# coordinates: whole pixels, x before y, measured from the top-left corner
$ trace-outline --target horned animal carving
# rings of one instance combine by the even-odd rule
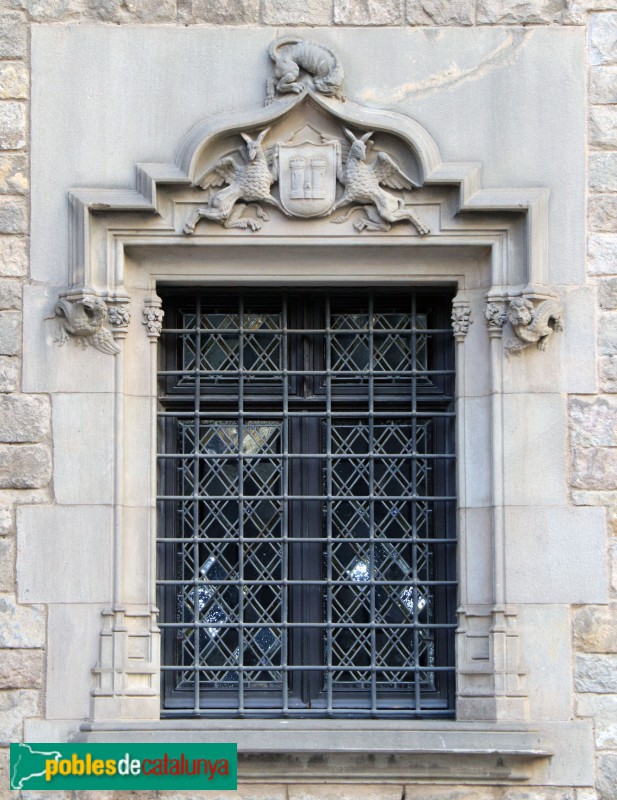
[[[301,69],[312,76],[314,89],[322,94],[344,100],[342,91],[343,69],[334,53],[323,45],[291,36],[284,36],[273,41],[269,48],[269,54],[275,65],[275,78],[267,80],[267,92],[266,105],[274,100],[276,93],[301,93],[305,88],[304,84],[298,80]]]
[[[216,192],[209,198],[207,206],[198,208],[187,220],[184,227],[184,233],[192,234],[198,221],[204,218],[220,223],[226,228],[249,228],[253,231],[261,229],[261,223],[251,217],[241,218],[242,213],[248,204],[254,204],[259,219],[266,220],[269,218],[260,203],[274,205],[287,215],[277,199],[270,194],[270,187],[278,179],[271,171],[262,146],[263,140],[270,128],[266,128],[254,140],[245,133],[240,134],[246,143],[246,163],[240,165],[233,156],[227,156],[221,159],[193,183],[205,190],[227,184],[226,187]]]
[[[394,189],[406,189],[419,188],[419,185],[406,175],[402,171],[388,154],[382,151],[377,152],[373,163],[367,163],[367,147],[373,146],[370,137],[373,132],[369,132],[358,138],[351,131],[344,129],[346,135],[352,143],[344,168],[340,163],[337,178],[345,187],[344,195],[336,202],[333,210],[351,204],[355,204],[342,215],[331,221],[339,224],[348,219],[352,212],[362,207],[367,217],[354,222],[355,230],[389,231],[393,223],[409,220],[421,235],[426,235],[431,231],[400,198],[382,188],[381,184]]]
[[[538,349],[545,350],[547,346],[549,337],[555,332],[563,331],[562,310],[561,305],[555,300],[546,300],[540,303],[535,310],[533,304],[529,299],[522,297],[516,297],[510,303],[507,313],[507,317],[518,339],[509,343],[506,348],[509,355],[517,354],[532,344],[537,344]]]

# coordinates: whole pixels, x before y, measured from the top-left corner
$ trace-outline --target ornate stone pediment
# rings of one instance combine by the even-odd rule
[[[265,107],[207,119],[188,133],[180,147],[175,165],[138,165],[136,190],[75,190],[70,193],[72,212],[72,263],[69,289],[62,293],[62,327],[71,337],[76,335],[65,322],[71,319],[67,304],[82,303],[89,296],[107,304],[107,325],[119,315],[113,310],[130,301],[123,284],[123,248],[160,245],[193,248],[243,237],[277,243],[341,242],[376,245],[393,237],[411,248],[491,247],[501,255],[495,260],[488,298],[489,307],[505,308],[516,297],[532,304],[549,300],[555,305],[547,322],[551,330],[561,330],[559,304],[547,284],[547,190],[542,188],[482,189],[479,164],[443,162],[432,136],[415,120],[397,113],[363,106],[343,97],[343,72],[338,58],[326,47],[290,36],[275,41],[270,49],[275,75],[268,79],[268,102]],[[500,335],[504,323],[523,348],[535,331],[509,321],[504,311],[502,324],[494,329]],[[122,338],[126,327],[113,324],[113,337]],[[524,223],[515,227],[511,221],[515,217]]]

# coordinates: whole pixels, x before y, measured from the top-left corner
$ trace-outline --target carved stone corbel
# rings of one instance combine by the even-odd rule
[[[505,301],[488,301],[485,308],[485,317],[488,331],[490,336],[501,336],[503,328],[507,320],[507,311]]]
[[[160,298],[147,301],[143,310],[143,317],[142,322],[146,327],[146,331],[149,338],[154,339],[158,339],[161,333],[164,316],[164,312],[162,308]]]
[[[121,351],[115,342],[111,332],[102,326],[109,318],[107,305],[103,299],[92,295],[84,295],[80,298],[73,299],[61,298],[54,307],[54,313],[60,324],[60,330],[57,342],[62,345],[71,338],[83,347],[91,346],[103,353],[115,354]]]
[[[507,310],[507,318],[517,339],[513,339],[506,344],[506,351],[508,355],[516,355],[531,345],[536,344],[538,349],[542,351],[546,349],[550,336],[555,332],[564,331],[562,305],[554,298],[542,300],[536,307],[529,297],[521,296],[511,300]]]
[[[455,341],[463,341],[468,332],[470,325],[472,321],[470,304],[467,300],[454,298],[452,306],[451,321]]]
[[[121,305],[112,305],[108,306],[108,320],[113,329],[114,333],[126,333],[130,322],[131,314],[131,310],[129,306],[125,304]]]

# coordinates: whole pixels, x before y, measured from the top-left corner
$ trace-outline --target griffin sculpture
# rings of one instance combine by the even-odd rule
[[[120,352],[120,348],[116,344],[111,333],[102,326],[107,317],[107,305],[102,299],[91,295],[85,295],[81,301],[72,302],[67,300],[61,300],[56,304],[54,311],[61,323],[61,329],[58,339],[59,344],[63,344],[69,339],[69,335],[75,337],[75,341],[85,346],[89,345],[104,353],[113,354]]]
[[[348,219],[351,213],[361,207],[368,216],[353,223],[356,230],[389,231],[394,222],[407,221],[412,223],[420,235],[427,235],[430,230],[405,203],[403,199],[385,190],[381,184],[393,189],[405,189],[420,188],[418,184],[406,175],[402,171],[388,154],[382,151],[378,151],[372,164],[367,162],[367,145],[371,147],[372,143],[368,141],[373,132],[369,132],[358,138],[351,131],[344,129],[346,135],[352,142],[344,168],[340,162],[337,174],[338,179],[345,187],[344,195],[336,202],[333,210],[347,205],[354,204],[345,214],[335,218],[331,222],[340,223]]]
[[[233,156],[227,156],[219,160],[213,167],[208,169],[194,184],[205,190],[227,185],[215,193],[209,198],[207,206],[198,208],[188,219],[184,227],[184,234],[192,234],[198,221],[204,218],[220,223],[226,228],[249,228],[253,231],[261,229],[261,223],[251,217],[241,218],[242,213],[248,204],[255,204],[257,217],[264,220],[268,218],[260,203],[273,205],[286,214],[277,199],[270,194],[270,188],[278,178],[271,170],[262,146],[263,140],[270,128],[266,128],[254,139],[244,133],[240,134],[246,143],[246,163],[240,165]]]

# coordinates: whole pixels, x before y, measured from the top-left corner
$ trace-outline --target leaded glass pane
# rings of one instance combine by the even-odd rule
[[[452,341],[448,304],[438,297],[408,292],[298,295],[266,293],[217,294],[209,290],[168,304],[164,334],[166,366],[161,372],[160,600],[164,638],[163,680],[166,714],[265,716],[425,716],[453,714],[453,633],[455,629],[453,403]]]

